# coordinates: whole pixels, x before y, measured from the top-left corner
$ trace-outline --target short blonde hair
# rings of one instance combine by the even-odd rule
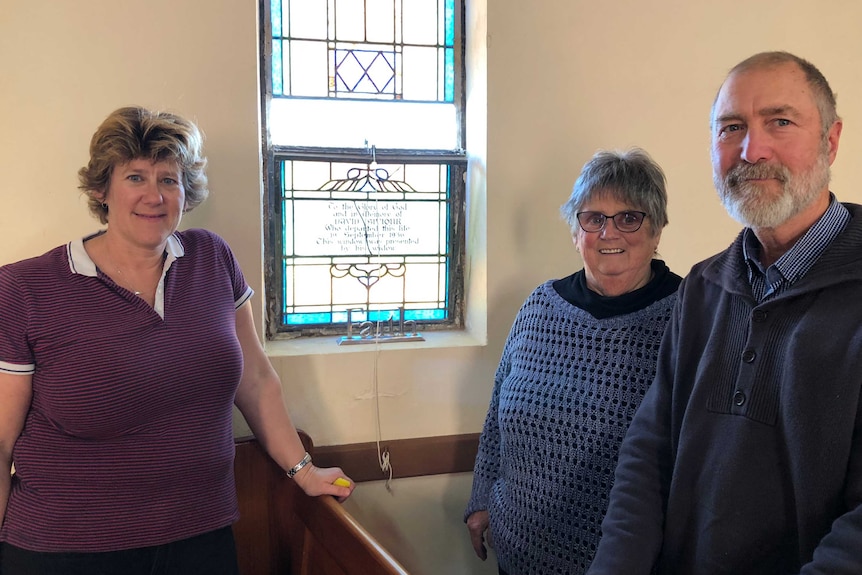
[[[154,162],[176,161],[182,173],[182,180],[185,191],[185,211],[190,211],[203,202],[209,194],[207,177],[205,171],[207,160],[202,154],[203,137],[197,125],[173,113],[152,111],[141,107],[134,106],[117,109],[104,120],[91,139],[89,164],[78,171],[79,187],[88,197],[88,206],[92,214],[104,225],[108,220],[108,211],[104,201],[114,168],[137,159],[147,159]]]

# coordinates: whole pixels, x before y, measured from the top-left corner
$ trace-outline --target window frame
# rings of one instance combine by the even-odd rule
[[[281,162],[287,160],[319,160],[324,161],[370,163],[369,149],[337,147],[284,146],[272,144],[268,124],[270,105],[273,98],[272,79],[272,28],[270,8],[271,0],[259,0],[261,131],[263,180],[263,225],[264,259],[263,263],[265,307],[264,321],[267,340],[277,340],[346,334],[348,325],[344,324],[287,327],[282,323],[284,278],[282,261],[284,257],[282,224],[283,218],[280,173]],[[449,180],[449,214],[447,276],[447,319],[439,321],[422,321],[418,327],[423,331],[463,330],[465,326],[465,289],[467,174],[466,131],[466,57],[465,0],[455,0],[455,29],[453,50],[455,58],[454,99],[460,146],[452,150],[410,149],[373,149],[377,163],[432,164],[449,164],[451,168]]]

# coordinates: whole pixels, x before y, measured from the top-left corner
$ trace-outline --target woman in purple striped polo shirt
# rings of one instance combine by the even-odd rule
[[[332,494],[344,500],[354,488],[332,485],[343,473],[339,468],[320,469],[310,463],[283,403],[281,385],[258,340],[249,303],[252,292],[227,244],[215,234],[199,229],[177,231],[183,214],[200,204],[208,194],[201,134],[194,124],[177,115],[128,106],[111,113],[92,137],[89,164],[79,171],[80,188],[86,193],[91,211],[107,228],[40,256],[0,267],[0,467],[15,468],[14,476],[0,472],[0,571],[3,575],[152,574],[235,574],[238,570],[230,525],[238,518],[233,472],[232,406],[236,404],[269,454],[309,495]]]

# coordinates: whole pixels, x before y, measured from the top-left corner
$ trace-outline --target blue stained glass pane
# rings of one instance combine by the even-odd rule
[[[285,313],[285,323],[289,325],[342,324],[347,322],[347,312],[323,313]],[[404,312],[404,321],[441,321],[446,319],[446,309],[409,309]],[[388,322],[391,315],[395,323],[399,321],[397,310],[385,310],[383,311],[353,312],[352,319],[355,323],[367,321],[376,322]]]
[[[359,319],[362,314],[354,314],[354,321],[387,322],[391,315],[397,322],[397,314],[394,314],[392,310],[378,310],[376,311],[367,311],[367,319]]]
[[[450,47],[454,46],[455,22],[454,4],[455,0],[445,0],[445,46]]]
[[[282,37],[282,11],[281,0],[271,0],[271,17],[272,33],[273,37]]]
[[[290,313],[285,315],[285,323],[291,325],[299,325],[324,324],[331,323],[332,317],[331,313]]]
[[[445,51],[445,76],[444,80],[445,84],[445,89],[444,96],[446,102],[454,102],[454,50],[448,47]]]
[[[408,309],[404,310],[404,320],[437,320],[445,318],[445,310],[435,309]],[[391,316],[394,322],[400,321],[398,310],[381,310],[368,312],[368,321],[377,322],[375,321],[388,322]],[[354,321],[366,321],[363,319],[356,319],[362,315],[355,313],[353,314]]]
[[[283,78],[283,66],[282,45],[282,41],[274,39],[272,45],[272,67],[273,95],[284,95]]]
[[[420,309],[416,310],[410,309],[412,310],[405,310],[405,320],[444,320],[446,317],[446,310],[442,309],[430,309],[422,310]]]
[[[346,311],[342,312],[332,312],[332,323],[341,323],[346,324],[347,320],[347,312]],[[363,313],[359,312],[353,312],[352,317],[353,322],[360,321],[364,321],[365,317]]]

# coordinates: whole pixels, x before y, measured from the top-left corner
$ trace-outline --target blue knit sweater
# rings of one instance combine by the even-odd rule
[[[653,378],[660,341],[676,300],[676,293],[661,293],[661,298],[636,311],[599,319],[562,298],[554,289],[554,281],[547,281],[533,292],[519,311],[503,351],[475,465],[472,494],[464,518],[478,510],[488,510],[495,549],[500,566],[511,575],[542,574],[574,575],[585,572],[596,550],[621,441]],[[680,278],[670,273],[673,289]]]

